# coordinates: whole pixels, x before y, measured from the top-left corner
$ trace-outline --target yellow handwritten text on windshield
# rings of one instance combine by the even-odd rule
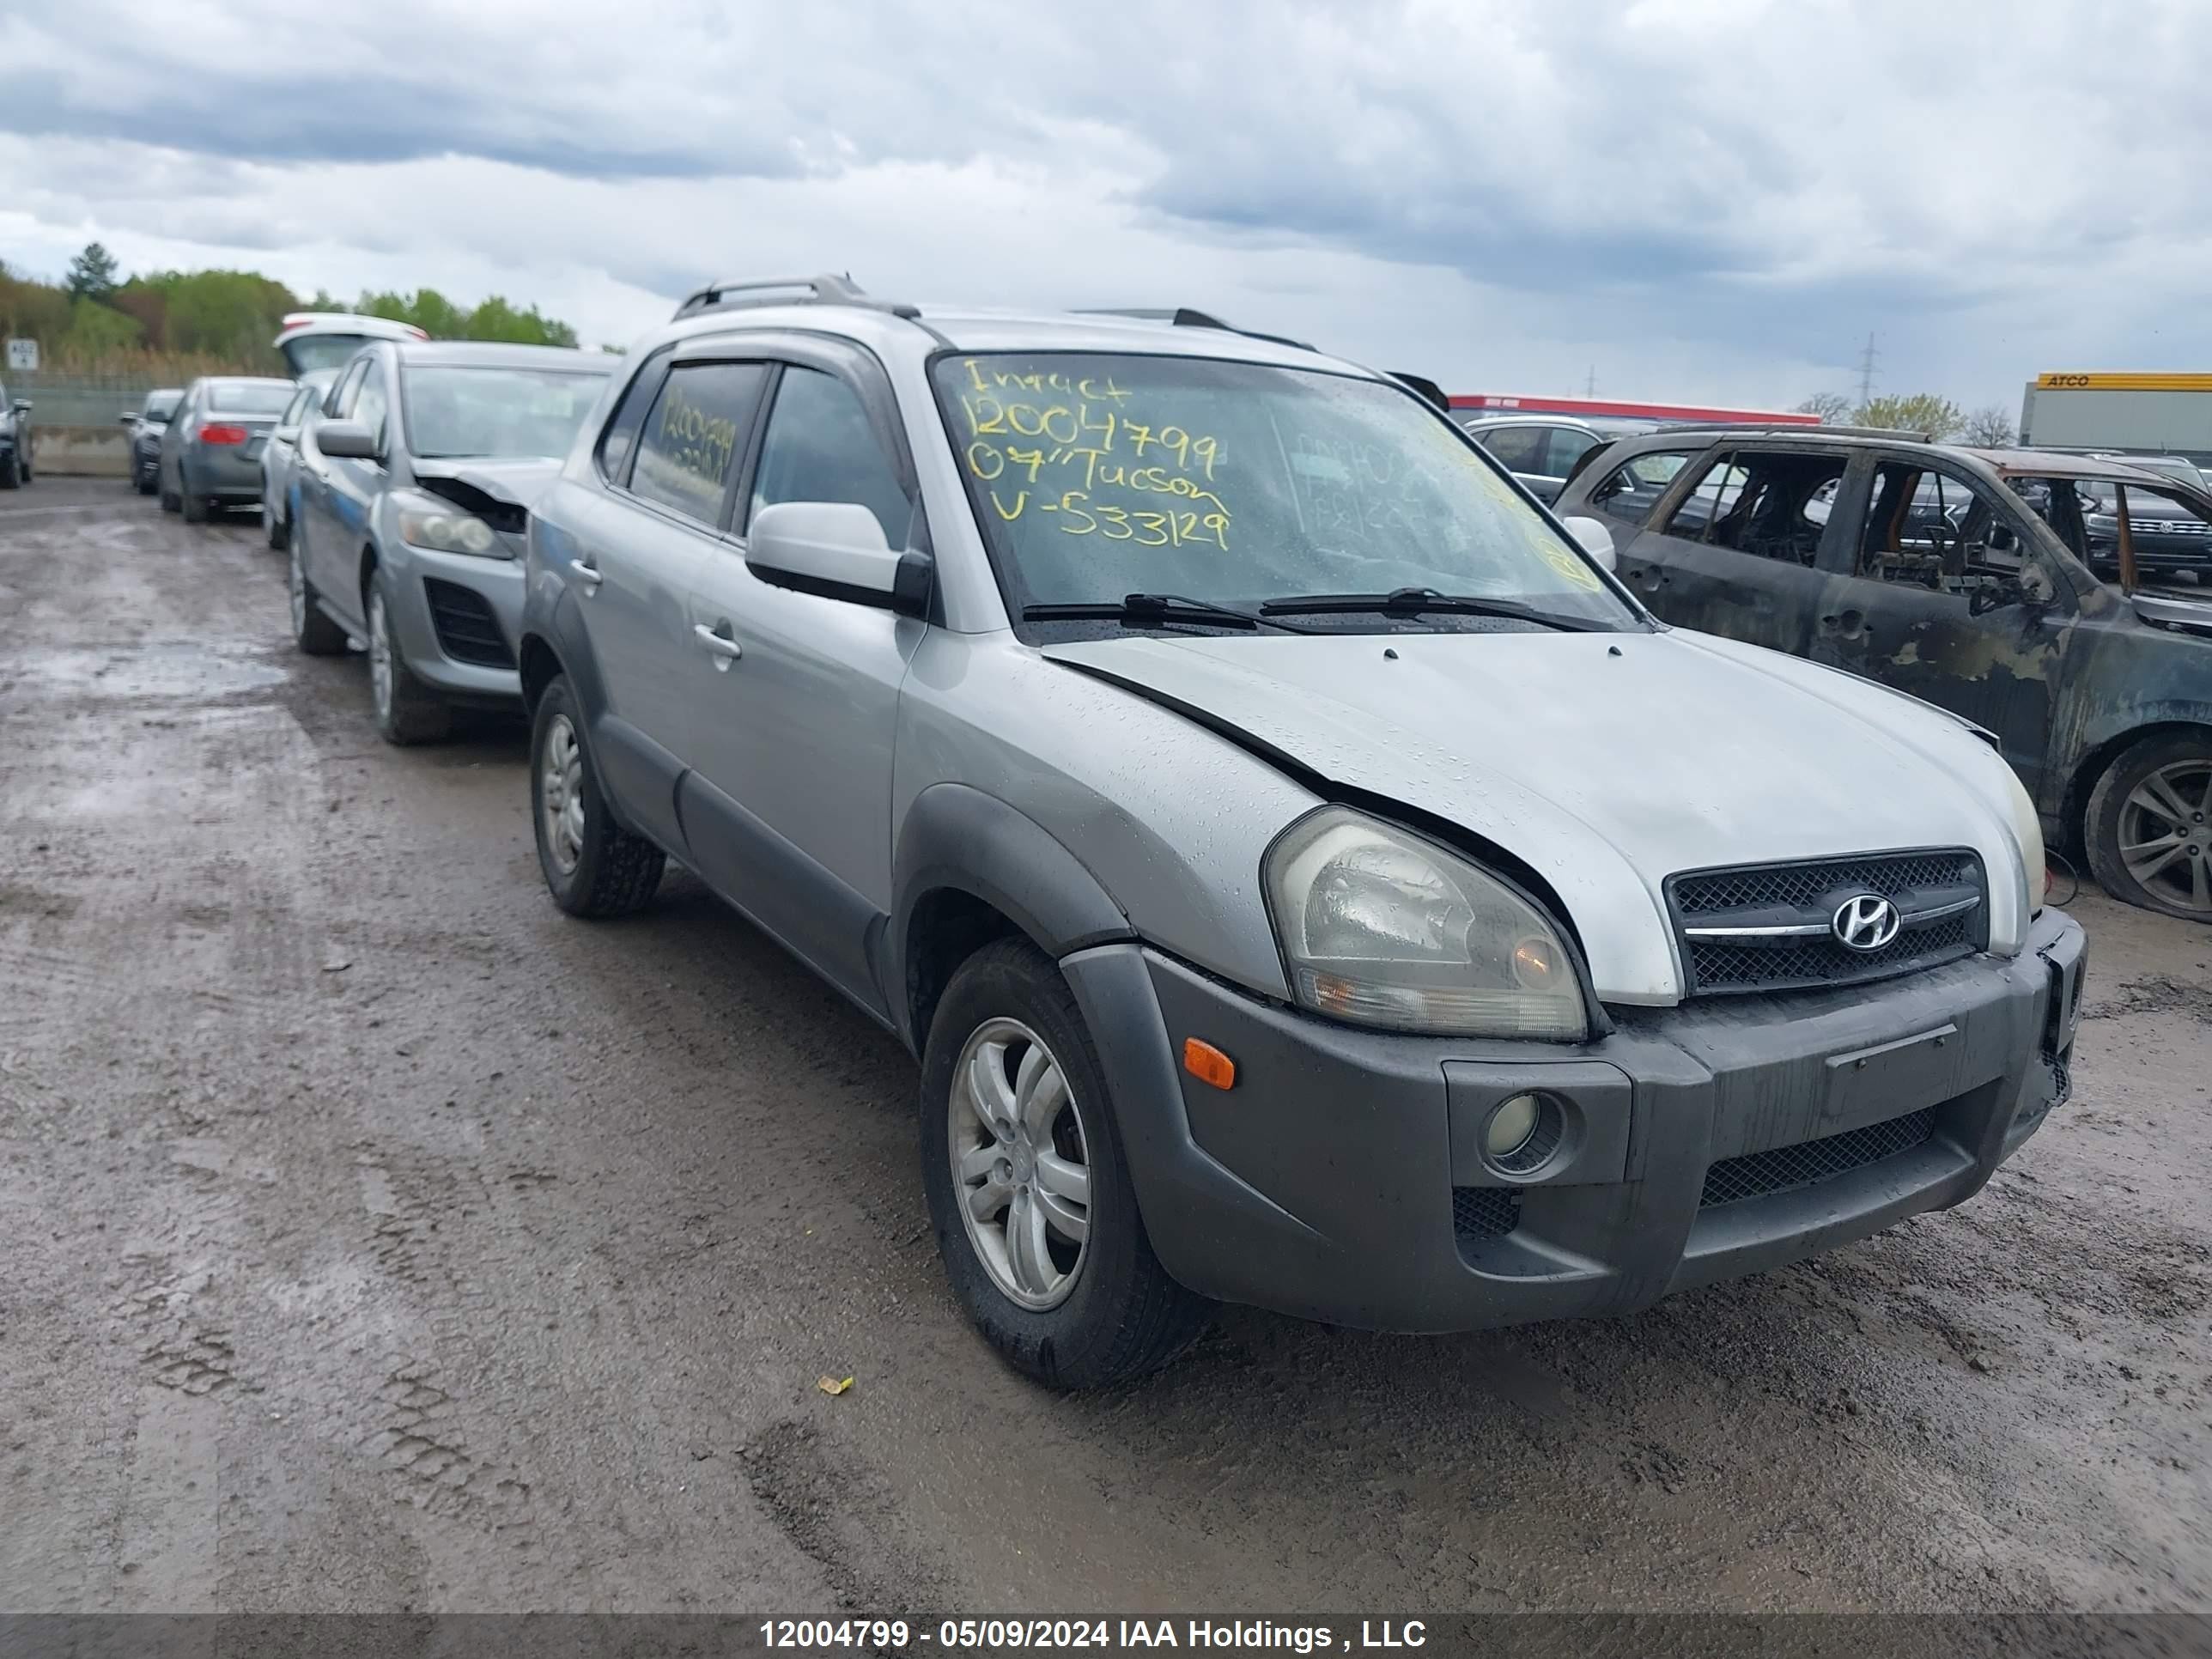
[[[1132,541],[1148,546],[1208,545],[1225,550],[1233,513],[1215,485],[1224,453],[1217,436],[1141,419],[1144,401],[1108,376],[1073,376],[1054,371],[1011,372],[969,360],[963,364],[968,379],[958,397],[966,428],[963,463],[985,489],[995,518],[1010,524],[1032,513],[1052,514],[1061,532]]]

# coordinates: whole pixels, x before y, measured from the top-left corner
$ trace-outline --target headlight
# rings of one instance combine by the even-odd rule
[[[398,514],[401,538],[412,545],[436,550],[484,556],[503,555],[503,550],[495,532],[479,518],[458,512],[403,508]]]
[[[2030,915],[2044,908],[2046,872],[2046,858],[2039,816],[2032,799],[2008,766],[2004,773],[2012,829],[2021,851],[2027,884],[2026,910]]]
[[[1588,1036],[1586,1014],[1571,957],[1554,927],[1538,909],[1472,864],[1422,839],[1343,807],[1315,812],[1283,836],[1268,853],[1262,878],[1297,1001],[1315,1012],[1360,1024],[1426,1033],[1578,1042]]]

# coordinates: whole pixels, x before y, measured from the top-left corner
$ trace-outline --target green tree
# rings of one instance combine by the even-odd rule
[[[160,272],[144,281],[162,295],[166,307],[165,345],[169,350],[222,356],[243,365],[272,366],[276,358],[270,343],[285,313],[299,308],[296,296],[284,285],[252,272],[209,270],[187,273]]]
[[[1956,436],[1966,426],[1966,416],[1952,401],[1930,393],[1887,395],[1873,398],[1856,411],[1855,424],[1915,432],[1926,432],[1939,441]]]
[[[141,325],[132,316],[82,295],[71,302],[70,325],[58,343],[62,352],[88,357],[132,349],[139,345],[144,334]]]
[[[118,263],[100,242],[89,242],[71,262],[65,283],[71,297],[105,301],[118,286]]]

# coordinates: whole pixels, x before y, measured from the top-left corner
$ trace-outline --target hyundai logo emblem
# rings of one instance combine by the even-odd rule
[[[1847,948],[1858,952],[1874,952],[1893,942],[1901,928],[1901,918],[1894,904],[1886,898],[1874,893],[1863,893],[1844,902],[1833,914],[1831,927],[1836,939]]]

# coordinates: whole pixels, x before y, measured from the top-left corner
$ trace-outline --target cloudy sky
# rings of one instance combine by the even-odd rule
[[[495,291],[573,320],[588,340],[627,342],[704,278],[837,269],[897,297],[1024,305],[1188,304],[1465,391],[1579,392],[1593,370],[1600,395],[1788,405],[1815,391],[1851,391],[1868,333],[1877,336],[1879,388],[2014,404],[2029,374],[2056,368],[2212,368],[2211,9],[2195,0],[2143,0],[2111,9],[2062,0],[1407,0],[1404,4],[1200,0],[979,5],[957,0],[634,0],[620,8],[560,0],[309,6],[289,0],[0,0],[0,261],[48,275],[95,237],[131,268],[258,268],[304,292],[429,285],[467,302]]]

